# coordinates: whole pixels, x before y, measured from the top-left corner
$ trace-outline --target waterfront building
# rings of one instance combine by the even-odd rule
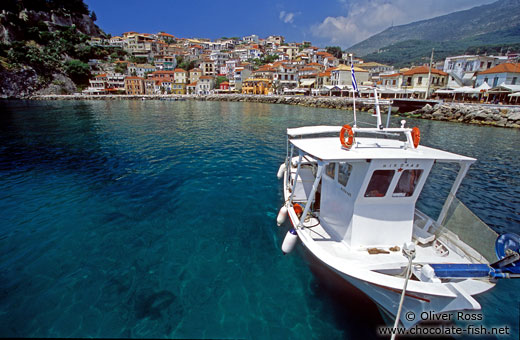
[[[342,89],[347,85],[352,86],[351,67],[343,64],[342,64],[337,67],[332,69],[330,78],[332,86],[336,86]],[[357,84],[360,85],[369,81],[369,73],[368,71],[358,67],[354,67]]]
[[[436,90],[446,86],[448,79],[448,73],[432,68],[430,78],[430,85],[428,85],[429,67],[425,66],[418,66],[402,73],[402,81],[401,88],[418,96],[423,97],[427,96],[426,91],[427,93],[428,87],[431,94]]]
[[[244,81],[244,82],[242,86],[241,93],[246,94],[255,94],[268,95],[271,90],[271,80],[269,79],[263,78],[265,79],[259,78],[249,78]]]
[[[154,71],[148,75],[148,77],[153,78],[155,78],[161,80],[168,80],[174,82],[175,80],[175,71]]]
[[[140,77],[132,76],[128,77],[125,77],[125,91],[127,95],[139,95],[144,94],[144,78]]]
[[[299,81],[298,70],[296,67],[289,64],[282,64],[276,67],[277,72],[274,75],[274,80],[280,85],[282,89],[292,89],[298,87]]]
[[[380,75],[383,73],[388,73],[393,71],[395,67],[383,64],[382,64],[375,62],[364,62],[366,63],[359,64],[358,67],[365,70],[369,72],[369,80],[372,81],[376,82],[380,80]]]
[[[196,87],[196,93],[199,94],[210,94],[210,91],[213,90],[214,86],[214,78],[211,76],[201,76],[198,81]]]
[[[230,92],[229,91],[229,82],[227,81],[223,81],[225,82],[220,83],[219,87],[220,91]]]
[[[251,76],[252,72],[252,71],[244,67],[240,66],[241,67],[236,67],[232,78],[230,78],[230,90],[237,91],[241,91],[243,81]]]
[[[186,93],[189,94],[196,94],[197,82],[195,82],[186,85]]]
[[[264,78],[268,79],[273,80],[276,69],[269,64],[262,66],[255,71],[253,73],[254,78]]]
[[[460,56],[447,57],[444,62],[444,66],[443,71],[449,74],[449,76],[447,87],[454,88],[465,86],[475,86],[476,74],[490,69],[498,65],[507,61],[506,57],[485,56],[473,55],[462,55]]]
[[[186,94],[186,83],[173,83],[171,87],[171,93],[174,94],[181,95]]]
[[[199,68],[195,68],[190,70],[189,71],[189,82],[192,83],[196,83],[200,77],[200,76],[204,75],[202,74],[202,70]]]
[[[99,74],[93,77],[95,78],[89,80],[89,86],[84,92],[88,94],[112,94],[121,93],[125,91],[125,82],[124,84],[125,75],[118,73],[114,73],[110,72],[108,73]]]
[[[178,68],[174,70],[174,82],[180,84],[186,84],[188,81],[188,72],[183,69]]]
[[[148,78],[143,80],[144,92],[144,94],[149,95],[157,94],[155,86],[156,86],[156,80],[158,83],[158,80],[154,78]]]
[[[476,77],[476,81],[475,86],[477,87],[481,85],[485,82],[486,83],[493,88],[502,85],[520,85],[520,63],[504,63],[499,65],[478,73]]]
[[[403,84],[403,75],[402,71],[397,73],[386,74],[380,75],[381,86],[386,87],[386,88],[401,89],[401,85]]]

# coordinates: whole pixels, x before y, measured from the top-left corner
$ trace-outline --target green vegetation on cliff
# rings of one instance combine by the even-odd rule
[[[92,33],[92,29],[102,34],[98,27],[94,25],[87,6],[82,0],[3,0],[0,5],[0,23],[6,33],[1,37],[0,48],[0,70],[3,74],[29,68],[34,70],[37,74],[38,84],[29,84],[34,88],[41,88],[51,83],[56,74],[63,74],[69,77],[79,87],[87,85],[90,74],[90,68],[87,63],[91,59],[105,58],[111,55],[117,56],[122,53],[116,48],[108,48],[89,44],[90,36],[85,33]],[[83,32],[81,28],[88,28],[90,32]]]

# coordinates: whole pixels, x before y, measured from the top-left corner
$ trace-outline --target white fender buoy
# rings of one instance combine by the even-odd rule
[[[298,239],[298,237],[297,233],[294,229],[290,229],[287,233],[282,244],[281,248],[284,255],[290,253],[294,248]]]
[[[284,173],[286,169],[286,167],[285,163],[282,163],[279,168],[278,172],[277,173],[277,178],[280,179],[282,178]]]
[[[288,210],[286,206],[284,204],[280,209],[280,210],[277,217],[277,225],[280,226],[285,222],[287,215]]]

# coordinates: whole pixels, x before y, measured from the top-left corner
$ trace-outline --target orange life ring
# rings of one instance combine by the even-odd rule
[[[418,127],[413,127],[412,132],[411,130],[411,135],[414,147],[415,148],[417,148],[420,142],[420,131]]]
[[[344,125],[341,130],[340,133],[340,139],[342,146],[346,148],[346,149],[350,149],[352,146],[354,142],[354,133],[350,125]],[[345,138],[345,132],[347,132],[348,139],[346,141]]]

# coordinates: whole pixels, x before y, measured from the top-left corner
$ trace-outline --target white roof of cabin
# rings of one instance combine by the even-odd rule
[[[318,159],[325,161],[359,160],[374,159],[420,159],[437,160],[447,162],[468,162],[473,163],[476,159],[432,148],[420,145],[415,149],[410,148],[404,149],[405,142],[393,139],[367,138],[356,138],[353,146],[349,151],[342,147],[340,141],[338,133],[338,137],[330,137],[294,139],[290,140],[293,145],[304,152]],[[324,130],[330,127],[323,127]],[[304,129],[300,132],[307,132]],[[313,131],[316,131],[315,126]]]

